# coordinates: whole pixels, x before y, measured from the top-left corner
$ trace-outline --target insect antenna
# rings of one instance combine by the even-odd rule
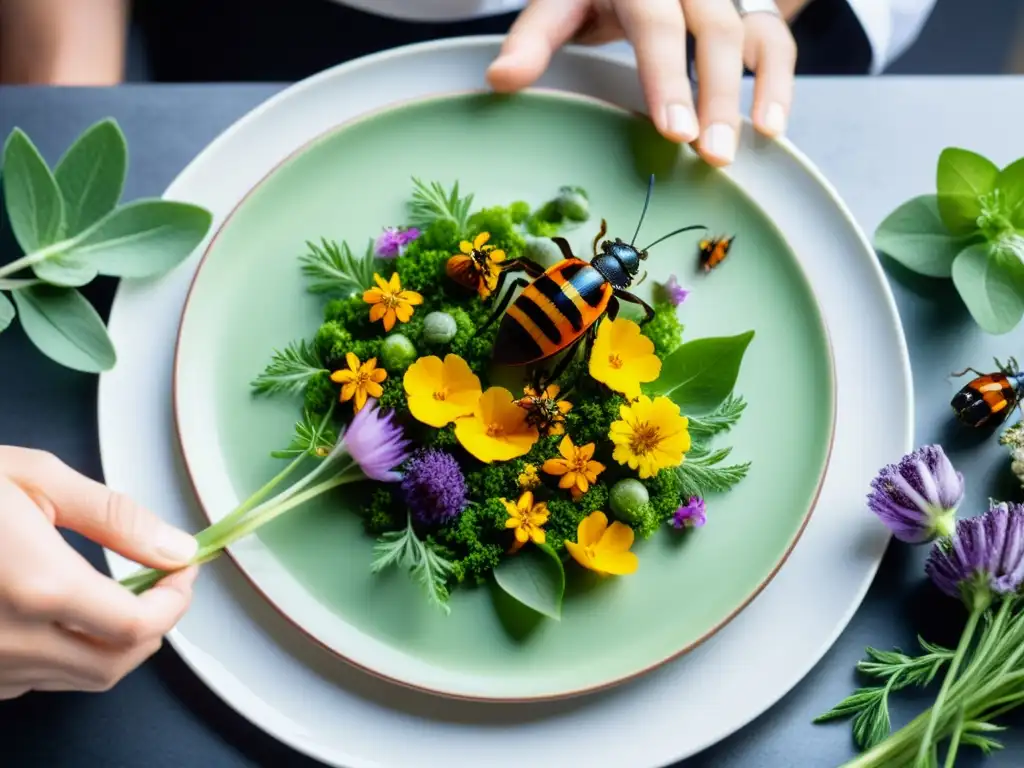
[[[703,225],[692,225],[690,226],[684,227],[671,232],[656,240],[641,250],[646,251],[658,244],[676,235],[690,230],[701,229],[707,230],[707,227]]]
[[[637,286],[641,285],[643,283],[647,276],[647,271],[645,270],[640,278],[634,285]]]
[[[649,183],[644,205],[634,234],[630,242],[630,246],[633,246],[638,235],[646,214],[651,196],[655,179],[655,175],[652,173],[649,179]]]

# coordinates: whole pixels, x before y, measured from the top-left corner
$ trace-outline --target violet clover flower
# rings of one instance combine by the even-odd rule
[[[374,250],[378,257],[386,259],[393,259],[401,255],[407,245],[417,239],[421,234],[419,228],[407,228],[389,227],[384,229],[375,241]]]
[[[670,521],[673,526],[678,529],[682,529],[685,527],[702,527],[706,522],[706,507],[703,499],[695,496],[691,496],[685,505],[682,505],[674,512]]]
[[[941,543],[931,551],[924,570],[940,590],[953,597],[963,598],[969,603],[977,590],[990,595],[1005,595],[1017,593],[1024,582],[1024,504],[992,502],[987,512],[980,516],[958,521],[955,533],[950,541]]]
[[[382,414],[372,397],[353,418],[347,430],[339,442],[344,442],[344,448],[368,478],[384,482],[397,482],[402,478],[402,474],[394,469],[405,461],[408,455],[409,441],[404,439],[401,427],[394,423],[394,412]]]
[[[448,453],[437,449],[427,449],[417,453],[407,462],[401,487],[412,516],[419,522],[426,525],[442,524],[453,519],[462,512],[467,502],[467,490],[465,480],[458,462]]]
[[[903,457],[898,463],[885,466],[872,482],[872,490],[868,497],[869,507],[891,531],[896,538],[907,543],[919,544],[950,535],[953,531],[956,513],[964,495],[964,483],[962,474],[956,471],[939,445],[927,445]]]
[[[675,306],[681,305],[689,295],[690,291],[679,285],[676,275],[672,274],[663,286],[665,292],[669,301]]]

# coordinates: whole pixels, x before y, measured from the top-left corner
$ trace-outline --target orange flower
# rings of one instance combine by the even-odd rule
[[[460,242],[460,253],[451,256],[446,265],[446,273],[454,281],[467,288],[476,290],[481,299],[487,298],[495,288],[501,269],[499,265],[507,258],[504,251],[486,243],[490,237],[489,232],[480,232],[472,242],[464,241]]]
[[[370,322],[376,322],[383,319],[384,330],[388,333],[393,327],[396,320],[403,323],[408,322],[413,314],[413,306],[423,304],[423,297],[417,292],[401,289],[399,273],[395,272],[391,276],[390,281],[386,282],[375,272],[374,277],[377,287],[366,290],[363,294],[363,301],[371,305],[369,314]]]
[[[384,369],[376,367],[376,358],[371,358],[364,363],[360,364],[359,358],[354,354],[350,352],[345,355],[348,368],[335,371],[331,374],[331,381],[343,384],[340,395],[340,402],[345,402],[354,398],[354,412],[358,413],[365,404],[367,397],[380,398],[383,390],[380,384],[386,379],[387,375]]]
[[[588,491],[590,484],[596,482],[598,475],[606,469],[602,463],[592,460],[595,448],[594,442],[580,447],[574,446],[570,436],[566,435],[560,443],[559,450],[563,458],[547,459],[542,468],[545,473],[561,477],[558,487],[570,490],[575,500]]]

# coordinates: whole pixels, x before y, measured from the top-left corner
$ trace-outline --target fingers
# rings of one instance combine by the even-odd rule
[[[698,109],[701,135],[698,150],[708,163],[719,166],[731,163],[735,156],[740,120],[740,96],[743,71],[743,25],[730,0],[682,0],[687,23],[696,41],[695,59],[699,86]]]
[[[694,111],[692,93],[687,74],[686,45],[686,27],[679,0],[634,0],[617,4],[616,11],[621,25],[635,52],[639,75],[652,120],[659,131],[667,138],[680,142],[691,142],[698,137],[698,126]]]
[[[782,19],[767,13],[753,13],[746,16],[743,21],[745,32],[744,61],[748,69],[754,72],[756,77],[751,117],[756,128],[766,136],[780,136],[785,130],[791,106],[797,53],[796,45],[788,26]]]
[[[48,506],[55,525],[73,530],[108,548],[138,563],[155,568],[179,568],[189,562],[199,546],[193,537],[167,524],[129,498],[78,473],[50,454],[31,450],[2,447],[0,451],[0,470],[21,487],[41,506]]]
[[[547,68],[554,53],[582,27],[590,10],[590,0],[533,0],[519,15],[505,39],[499,56],[488,69],[486,75],[490,86],[501,93],[522,89],[534,83]]]
[[[70,630],[85,634],[116,646],[135,646],[163,636],[177,624],[189,606],[192,596],[192,586],[198,572],[197,567],[192,566],[167,577],[150,590],[137,597],[119,584],[92,570],[90,578],[83,578],[66,607],[51,618]]]

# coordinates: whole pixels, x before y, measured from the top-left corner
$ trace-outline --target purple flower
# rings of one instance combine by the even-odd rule
[[[450,521],[462,512],[467,500],[467,491],[464,477],[457,461],[448,453],[435,449],[426,449],[415,454],[407,463],[401,487],[408,507],[416,520],[427,525],[440,524]]]
[[[390,227],[384,229],[375,242],[374,250],[377,256],[387,259],[397,258],[403,251],[405,246],[417,239],[421,233],[417,228],[402,228]]]
[[[704,500],[698,497],[692,496],[685,505],[681,505],[673,514],[670,522],[676,529],[682,529],[685,527],[700,527],[704,525],[706,521],[706,509]]]
[[[1024,580],[1024,504],[991,503],[989,511],[980,516],[958,521],[952,539],[941,541],[930,553],[925,568],[926,572],[939,589],[951,596],[963,598],[969,605],[976,599],[989,600],[993,594],[1004,595],[1018,592]]]
[[[952,533],[957,509],[963,499],[964,485],[962,474],[956,471],[939,445],[927,445],[903,457],[899,463],[886,466],[872,482],[872,490],[868,497],[869,507],[892,532],[898,540],[915,544],[924,543]]]
[[[355,461],[367,477],[384,482],[398,482],[403,476],[393,469],[405,461],[408,456],[409,441],[404,439],[401,427],[394,423],[394,412],[383,414],[377,406],[375,400],[370,398],[354,417],[342,437],[345,450]]]
[[[676,275],[672,274],[663,286],[669,300],[674,306],[678,306],[684,302],[689,295],[690,291],[681,287],[678,282]]]

